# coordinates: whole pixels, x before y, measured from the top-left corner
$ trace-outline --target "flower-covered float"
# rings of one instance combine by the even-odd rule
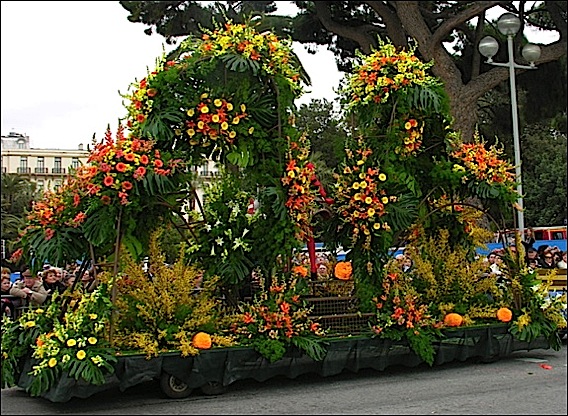
[[[92,293],[84,293],[78,284],[44,306],[26,309],[16,321],[5,319],[2,325],[2,388],[18,385],[33,395],[60,402],[117,386],[122,389],[156,377],[169,398],[186,397],[195,387],[211,395],[243,377],[265,380],[276,375],[296,376],[309,371],[328,376],[349,369],[373,368],[381,370],[391,365],[437,364],[474,357],[489,360],[520,349],[561,347],[557,330],[567,325],[562,313],[567,298],[549,296],[548,283],[525,266],[523,250],[507,253],[501,276],[491,274],[474,252],[492,234],[479,224],[490,215],[484,206],[511,207],[517,199],[511,165],[502,159],[499,147],[487,145],[478,135],[466,143],[451,128],[447,101],[439,81],[428,73],[431,63],[420,62],[412,50],[402,51],[385,42],[369,56],[362,55],[341,88],[342,105],[351,130],[345,142],[345,159],[330,182],[319,178],[317,164],[311,157],[310,138],[294,126],[295,100],[309,81],[288,41],[267,32],[257,33],[253,24],[228,24],[199,38],[190,37],[125,94],[128,115],[114,135],[109,127],[101,143],[95,143],[88,163],[76,170],[62,187],[35,203],[20,242],[25,260],[48,259],[53,265],[82,259],[82,270],[94,265],[99,285]],[[203,202],[197,197],[195,167],[210,159],[218,163],[220,176],[204,190]],[[393,256],[393,248],[402,245],[413,266],[407,271]],[[315,240],[322,242],[329,254],[316,253]],[[340,246],[347,252],[345,260],[334,256]],[[147,255],[150,263],[147,270],[141,262]],[[327,273],[317,273],[322,263]]]

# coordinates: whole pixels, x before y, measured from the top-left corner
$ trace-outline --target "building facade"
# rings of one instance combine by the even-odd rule
[[[72,169],[86,163],[89,155],[89,151],[84,149],[83,144],[79,144],[77,149],[49,149],[31,148],[29,136],[14,132],[10,132],[7,136],[1,136],[1,165],[2,173],[18,174],[26,178],[35,183],[38,191],[53,190],[62,184]]]

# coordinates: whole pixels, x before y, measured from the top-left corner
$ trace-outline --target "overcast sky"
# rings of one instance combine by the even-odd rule
[[[91,143],[94,132],[98,142],[103,136],[108,123],[115,132],[119,118],[126,115],[119,92],[126,93],[130,83],[145,76],[147,67],[153,68],[164,47],[170,49],[159,35],[147,36],[143,32],[146,26],[127,21],[128,12],[116,1],[1,1],[1,135],[15,132],[28,135],[33,148],[76,149],[79,144]],[[316,56],[307,54],[300,44],[295,49],[312,80],[311,93],[303,96],[299,103],[308,102],[310,98],[325,98],[332,100],[341,75],[337,72],[333,56],[321,46]]]

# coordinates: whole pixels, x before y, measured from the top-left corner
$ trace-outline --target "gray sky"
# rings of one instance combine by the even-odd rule
[[[131,82],[146,76],[148,66],[153,69],[157,58],[161,56],[163,48],[171,49],[159,35],[148,36],[143,33],[145,25],[132,23],[127,20],[128,12],[116,1],[73,1],[69,2],[49,1],[1,1],[1,134],[6,135],[12,131],[30,136],[31,147],[42,148],[76,149],[79,143],[90,143],[95,132],[97,141],[102,138],[108,123],[115,132],[119,117],[126,115],[119,92],[126,93]],[[332,55],[322,49],[317,58],[304,52],[303,46],[295,48],[312,79],[312,94],[306,94],[300,102],[308,102],[310,97],[334,99],[332,86],[337,86],[340,76],[336,70]]]
[[[1,134],[6,135],[11,131],[29,135],[32,148],[47,148],[74,149],[81,143],[91,143],[94,132],[98,141],[102,139],[108,123],[114,133],[119,118],[126,115],[119,92],[126,93],[131,82],[146,76],[148,67],[154,69],[156,58],[161,56],[163,49],[171,50],[160,35],[148,36],[143,33],[144,25],[131,23],[127,20],[128,12],[116,1],[1,1]],[[341,76],[337,70],[332,54],[321,47],[316,55],[309,55],[300,44],[293,46],[312,80],[311,93],[304,95],[296,104],[307,103],[312,98],[324,98],[332,100]],[[531,41],[549,43],[534,35]],[[280,2],[279,13],[289,2]]]

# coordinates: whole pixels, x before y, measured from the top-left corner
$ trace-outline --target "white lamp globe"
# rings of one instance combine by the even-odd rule
[[[528,43],[523,47],[522,51],[522,55],[524,59],[530,63],[533,63],[540,58],[541,52],[541,48],[537,45],[532,43]]]
[[[490,36],[484,36],[479,43],[478,48],[480,53],[491,61],[492,57],[498,52],[499,46],[497,40]]]
[[[498,29],[502,34],[507,36],[511,35],[515,35],[519,30],[521,26],[520,19],[515,15],[511,13],[505,13],[498,19],[497,24]]]

